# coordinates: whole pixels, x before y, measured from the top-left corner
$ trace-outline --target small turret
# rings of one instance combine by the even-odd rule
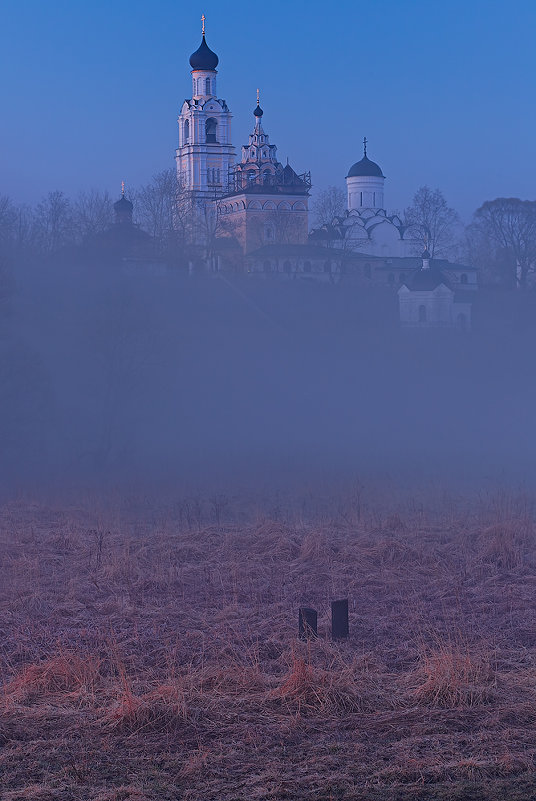
[[[125,184],[123,180],[122,185],[122,192],[121,197],[118,201],[114,203],[115,223],[119,225],[133,225],[133,204],[125,196]]]
[[[369,208],[374,209],[384,209],[384,185],[385,177],[379,165],[368,158],[367,153],[367,141],[366,136],[363,141],[364,149],[364,154],[362,159],[351,166],[346,177],[348,201],[348,210]]]
[[[426,247],[422,254],[421,259],[422,257],[422,269],[425,270],[430,269],[430,263],[431,255],[427,247]]]

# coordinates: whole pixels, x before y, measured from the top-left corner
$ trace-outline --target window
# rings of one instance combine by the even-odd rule
[[[390,284],[394,284],[395,280],[395,278],[394,274],[390,273],[388,276],[388,283]]]
[[[331,273],[331,261],[329,260],[324,263],[324,272],[327,273]]]
[[[210,78],[207,77],[205,81],[205,93],[206,95],[210,95],[211,93]]]
[[[427,315],[426,306],[424,305],[420,305],[418,311],[419,322],[424,324],[427,320]]]
[[[468,282],[468,278],[467,274],[462,274],[460,278],[461,285],[462,284],[467,284]]]
[[[251,184],[255,183],[256,174],[254,170],[249,170],[248,172],[247,170],[247,175],[248,183]]]
[[[270,182],[271,173],[270,170],[264,170],[263,173],[263,182],[267,184]]]
[[[271,270],[271,263],[269,260],[265,260],[263,263],[263,271],[266,272],[270,272]]]
[[[365,277],[369,278],[370,280],[371,276],[371,267],[370,263],[365,263],[364,268],[364,273]]]
[[[188,119],[184,123],[184,142],[185,144],[189,142],[190,134],[190,124]]]
[[[217,120],[213,118],[208,118],[205,123],[205,127],[206,143],[217,143]]]
[[[288,260],[284,262],[283,267],[283,271],[288,274],[292,273],[291,272],[291,264]]]
[[[305,261],[303,267],[304,274],[305,273],[311,273],[312,271],[312,266],[310,261]]]
[[[362,208],[363,204],[363,194],[364,193],[360,192],[360,205]]]
[[[268,240],[272,241],[274,238],[274,231],[272,226],[271,225],[267,225],[266,227],[265,225],[265,239]]]
[[[405,274],[406,273],[400,273],[399,280],[400,283],[402,283],[404,282],[406,277]]]

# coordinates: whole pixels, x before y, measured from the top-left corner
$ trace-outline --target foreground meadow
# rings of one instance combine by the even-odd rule
[[[172,801],[379,799],[536,799],[536,533],[530,500],[498,494],[467,504],[446,495],[433,508],[408,499],[396,504],[367,503],[359,492],[343,500],[320,504],[311,497],[292,507],[280,501],[245,510],[229,497],[187,498],[160,505],[138,500],[50,506],[19,500],[0,509],[1,585],[0,798],[4,801]],[[336,645],[329,637],[330,600],[348,597],[350,604],[350,640]],[[313,605],[319,612],[319,640],[300,643],[296,637],[299,605]]]

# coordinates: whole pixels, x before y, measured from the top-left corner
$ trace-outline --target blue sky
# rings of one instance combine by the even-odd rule
[[[189,54],[199,46],[201,13],[207,16],[207,41],[220,57],[218,88],[233,112],[233,140],[238,149],[251,130],[256,87],[260,86],[265,126],[283,162],[288,157],[297,171],[311,169],[314,186],[343,185],[347,169],[361,156],[363,135],[369,138],[369,156],[380,164],[386,176],[387,207],[401,210],[421,184],[442,188],[449,202],[467,218],[482,201],[501,195],[536,198],[535,122],[536,1],[448,0],[395,0],[332,3],[273,0],[269,3],[157,0],[153,3],[130,0],[80,2],[76,0],[3,0],[0,6],[0,52],[2,116],[0,140],[0,192],[31,203],[55,187],[72,194],[81,188],[100,187],[119,195],[122,178],[131,188],[150,179],[153,173],[172,165],[177,136],[176,118],[183,99],[190,94]]]

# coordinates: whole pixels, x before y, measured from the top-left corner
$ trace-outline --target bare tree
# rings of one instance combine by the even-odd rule
[[[334,218],[343,216],[346,205],[346,194],[340,187],[334,186],[330,186],[316,195],[313,200],[311,209],[313,213],[313,221],[316,226],[329,225],[333,222]]]
[[[492,245],[495,253],[501,255],[511,282],[519,287],[526,287],[529,273],[534,272],[536,263],[536,201],[524,201],[517,198],[498,198],[491,201],[487,201],[475,212],[473,230]]]
[[[79,242],[103,232],[109,227],[112,221],[112,201],[107,191],[104,192],[94,189],[88,191],[84,191],[79,194],[74,204],[72,212],[73,220],[73,232]]]
[[[51,192],[37,205],[35,215],[35,225],[37,244],[42,253],[49,255],[57,252],[63,247],[71,242],[73,238],[73,223],[71,203],[62,191],[57,190]]]
[[[432,190],[427,186],[423,186],[415,193],[412,205],[405,210],[405,224],[413,238],[418,240],[423,249],[427,248],[433,258],[448,256],[457,246],[460,223],[459,214],[447,205],[447,201],[439,189]]]
[[[479,283],[483,285],[492,285],[508,287],[514,287],[516,283],[516,263],[511,253],[491,239],[478,223],[474,222],[466,227],[464,240],[461,249],[461,257],[463,261],[479,269]]]
[[[155,175],[150,183],[140,188],[135,194],[135,204],[136,216],[142,226],[156,241],[162,253],[183,246],[186,240],[191,222],[191,206],[188,198],[182,186],[179,182],[175,168],[169,168]]]

